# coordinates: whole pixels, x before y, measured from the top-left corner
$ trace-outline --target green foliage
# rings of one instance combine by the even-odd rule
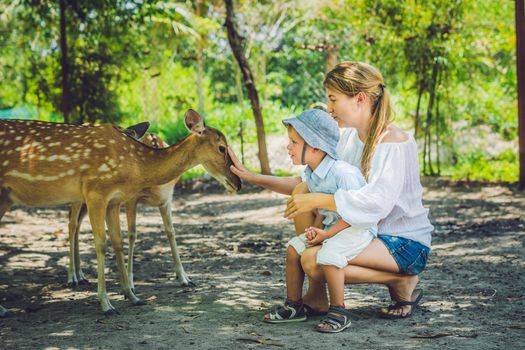
[[[516,182],[519,178],[519,161],[517,153],[511,149],[506,149],[498,155],[493,157],[488,156],[480,150],[472,151],[468,153],[459,155],[457,163],[453,166],[448,166],[444,171],[444,175],[459,180],[476,180]]]
[[[516,71],[513,1],[444,0],[416,1],[412,0],[274,1],[243,0],[235,3],[239,30],[246,40],[245,53],[253,71],[262,106],[266,134],[282,133],[281,119],[296,114],[314,102],[324,102],[323,78],[330,59],[366,61],[379,68],[392,95],[397,125],[408,131],[414,131],[418,94],[421,90],[418,137],[421,142],[428,111],[432,117],[429,126],[433,154],[425,159],[437,162],[436,145],[439,141],[443,174],[459,178],[502,180],[513,180],[517,175],[517,161],[509,150],[491,158],[481,149],[475,152],[468,147],[459,148],[457,137],[466,129],[486,125],[505,140],[512,141],[517,138]],[[223,26],[224,11],[222,2],[203,1],[202,16],[196,16],[196,2],[159,0],[137,1],[109,0],[83,1],[65,0],[73,113],[74,121],[114,122],[126,126],[145,120],[152,122],[151,130],[172,144],[189,135],[182,120],[186,109],[199,109],[197,50],[202,47],[204,74],[202,84],[203,114],[208,125],[220,129],[232,143],[239,144],[242,123],[244,143],[256,144],[255,123],[238,66],[231,53]],[[45,0],[0,1],[0,111],[33,105],[38,119],[60,121],[62,100],[58,1]],[[435,66],[439,68],[439,74],[433,76]]]

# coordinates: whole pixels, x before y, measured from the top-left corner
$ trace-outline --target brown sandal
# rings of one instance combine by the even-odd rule
[[[418,305],[423,295],[423,291],[420,289],[415,289],[412,295],[412,301],[398,301],[394,304],[391,305],[386,308],[381,308],[379,311],[379,316],[386,319],[400,319],[407,318],[412,316],[413,312]],[[406,315],[398,314],[391,314],[390,311],[398,309],[404,306],[411,306],[410,310]]]

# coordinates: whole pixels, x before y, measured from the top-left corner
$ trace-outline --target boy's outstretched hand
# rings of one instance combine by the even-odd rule
[[[305,234],[307,239],[307,244],[311,245],[312,246],[320,244],[325,240],[329,238],[331,238],[330,237],[327,232],[327,231],[314,227],[310,227],[305,230]]]

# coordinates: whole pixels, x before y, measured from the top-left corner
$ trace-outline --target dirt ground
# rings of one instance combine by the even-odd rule
[[[213,192],[207,194],[182,190],[175,193],[173,204],[174,223],[185,269],[197,285],[195,289],[183,289],[173,276],[169,248],[163,232],[159,212],[153,208],[142,208],[138,220],[138,240],[135,258],[135,285],[139,295],[148,302],[145,306],[133,307],[119,293],[115,261],[111,247],[106,255],[107,267],[107,286],[113,304],[122,314],[105,319],[96,300],[96,259],[89,224],[84,221],[80,245],[84,271],[93,284],[72,290],[66,286],[67,236],[67,208],[39,210],[18,208],[8,213],[0,224],[0,304],[15,312],[15,317],[0,320],[0,349],[99,349],[122,348],[185,349],[321,349],[346,347],[356,349],[521,349],[525,331],[525,249],[525,194],[508,185],[459,184],[426,179],[425,202],[430,208],[436,229],[428,268],[421,276],[421,286],[425,293],[422,304],[412,318],[394,321],[378,319],[376,309],[388,303],[387,291],[383,286],[363,285],[346,287],[346,304],[355,316],[351,329],[336,335],[314,333],[315,320],[285,325],[269,325],[261,322],[263,310],[282,301],[284,297],[284,249],[286,241],[293,235],[292,224],[282,217],[286,197],[268,192],[246,191],[236,195],[225,194],[213,187],[199,186],[200,191]]]

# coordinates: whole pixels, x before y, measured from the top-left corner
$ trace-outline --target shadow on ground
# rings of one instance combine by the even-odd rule
[[[80,245],[83,267],[93,284],[72,290],[66,287],[67,239],[67,210],[31,210],[17,209],[7,214],[0,226],[0,304],[16,312],[16,317],[0,320],[1,348],[23,349],[47,347],[89,349],[123,348],[198,349],[265,348],[314,349],[345,346],[361,349],[439,349],[444,347],[458,349],[482,349],[517,348],[524,334],[525,308],[524,246],[525,242],[525,195],[505,185],[462,185],[430,181],[426,184],[425,203],[430,207],[436,230],[428,268],[421,276],[421,286],[425,294],[421,308],[409,319],[393,321],[377,319],[376,308],[389,303],[385,287],[371,285],[347,286],[345,296],[347,307],[353,311],[354,321],[350,330],[336,335],[321,335],[312,331],[315,321],[276,326],[261,323],[262,311],[284,299],[284,259],[285,243],[293,234],[291,223],[281,217],[286,197],[267,192],[245,193],[235,196],[221,193],[201,194],[186,190],[174,196],[174,223],[185,269],[198,287],[194,289],[183,289],[174,278],[170,253],[157,209],[143,208],[138,219],[138,240],[135,258],[135,284],[138,294],[148,302],[145,306],[133,307],[120,295],[113,251],[107,248],[107,286],[113,305],[120,310],[121,316],[105,318],[100,311],[96,297],[96,261],[89,224],[84,221]]]

